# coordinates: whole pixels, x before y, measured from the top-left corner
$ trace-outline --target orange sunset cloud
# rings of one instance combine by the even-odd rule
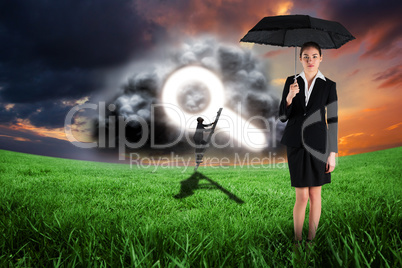
[[[340,115],[339,120],[339,154],[344,155],[353,154],[388,148],[402,145],[402,121],[400,123],[399,106],[396,102],[387,107],[367,108],[348,117]]]
[[[43,127],[37,127],[31,124],[28,120],[24,120],[18,119],[16,124],[9,127],[10,129],[19,131],[24,132],[29,132],[34,134],[40,137],[48,137],[68,141],[65,132],[65,128],[55,128],[51,129]],[[75,125],[72,125],[72,133],[76,139],[82,142],[92,142],[91,131],[89,126],[90,122],[85,118],[75,118]],[[29,141],[31,140],[19,137],[11,137],[15,140],[22,141]],[[5,137],[11,138],[6,135],[2,135]]]
[[[401,126],[402,126],[402,122],[399,123],[394,125],[393,125],[385,129],[388,130],[392,130],[397,128]]]
[[[398,87],[400,88],[402,85],[402,75],[401,77],[402,69],[402,65],[398,65],[393,67],[392,67],[384,71],[377,73],[375,79],[374,77],[374,81],[380,81],[385,80],[378,86],[381,88],[389,88],[393,87],[397,88]]]
[[[0,135],[0,137],[3,137],[15,140],[16,141],[32,142],[41,142],[39,141],[35,141],[27,138],[19,137],[12,136],[8,135]]]

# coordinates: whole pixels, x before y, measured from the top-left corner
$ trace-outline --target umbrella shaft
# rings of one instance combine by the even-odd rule
[[[295,46],[295,79],[296,81],[296,77],[297,73],[296,74],[297,66],[297,46]]]

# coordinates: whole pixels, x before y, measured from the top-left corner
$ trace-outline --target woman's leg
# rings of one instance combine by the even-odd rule
[[[305,217],[305,212],[307,204],[309,197],[309,188],[307,187],[296,187],[296,200],[293,212],[295,238],[295,240],[299,241],[302,240],[302,233],[303,225]]]
[[[311,240],[315,237],[319,222],[321,213],[321,186],[316,186],[318,187],[309,187],[310,210],[309,215],[309,226],[308,239]]]

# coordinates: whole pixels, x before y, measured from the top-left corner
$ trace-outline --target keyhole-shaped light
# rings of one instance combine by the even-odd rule
[[[228,134],[228,145],[234,144],[239,147],[245,147],[250,150],[255,151],[259,151],[267,146],[267,140],[264,131],[255,126],[251,121],[241,117],[241,108],[236,112],[225,106],[224,85],[217,75],[208,69],[198,66],[186,66],[176,71],[169,76],[163,88],[161,98],[163,104],[169,104],[164,107],[165,112],[171,120],[171,122],[179,127],[188,130],[195,130],[197,123],[196,118],[200,116],[207,120],[205,123],[214,122],[216,114],[219,108],[224,107],[215,131],[215,133],[223,132]]]

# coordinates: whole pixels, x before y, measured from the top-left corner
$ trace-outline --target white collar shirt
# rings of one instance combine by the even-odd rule
[[[316,79],[319,78],[325,81],[326,81],[325,77],[318,69],[318,71],[311,84],[309,88],[308,88],[308,84],[304,71],[300,73],[300,75],[303,79],[305,84],[305,89],[307,89],[309,90],[305,90],[305,105],[307,106],[309,99],[315,84]]]

